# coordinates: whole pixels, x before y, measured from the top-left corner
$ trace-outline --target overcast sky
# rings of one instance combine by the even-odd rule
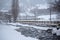
[[[21,5],[27,8],[28,7],[34,6],[38,4],[44,5],[45,7],[46,3],[47,5],[49,1],[54,1],[52,0],[19,0],[19,4],[21,7]],[[11,3],[11,0],[0,0],[0,6],[1,4],[0,9],[10,9],[12,1]]]

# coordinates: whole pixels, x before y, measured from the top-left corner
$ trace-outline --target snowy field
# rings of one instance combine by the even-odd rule
[[[55,28],[51,27],[42,27],[30,25],[26,24],[14,23],[5,23],[7,24],[3,23],[1,24],[0,25],[0,36],[1,34],[0,39],[3,40],[38,40],[40,37],[40,40],[41,40],[42,37],[44,39],[42,40],[47,40],[45,39],[50,40],[52,40],[52,34],[51,33],[47,33],[46,30],[50,29],[54,29],[55,31]],[[47,39],[48,37],[49,39]]]
[[[26,24],[14,23],[8,23],[8,25],[16,26],[18,28],[16,30],[20,33],[22,34],[20,35],[24,35],[26,37],[37,38],[38,40],[40,36],[40,39],[43,38],[43,40],[47,40],[45,39],[50,40],[52,40],[52,34],[47,32],[45,31],[49,29],[54,29],[56,28],[48,27],[42,27],[30,25]]]
[[[39,39],[28,37],[23,36],[25,35],[21,35],[21,33],[16,31],[16,29],[15,31],[16,27],[11,25],[0,24],[0,33],[1,37],[0,35],[0,40],[37,40]]]

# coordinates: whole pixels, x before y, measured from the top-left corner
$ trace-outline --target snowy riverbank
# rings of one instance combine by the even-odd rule
[[[0,24],[0,30],[1,40],[39,40],[34,38],[28,37],[24,37],[26,36],[20,35],[22,34],[13,29],[17,28],[14,26],[2,24]]]

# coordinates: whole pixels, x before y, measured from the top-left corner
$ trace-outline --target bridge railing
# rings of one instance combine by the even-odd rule
[[[30,24],[28,23],[33,24],[43,24],[52,25],[56,25],[60,24],[60,21],[46,21],[34,20],[20,20],[16,22],[25,23]]]

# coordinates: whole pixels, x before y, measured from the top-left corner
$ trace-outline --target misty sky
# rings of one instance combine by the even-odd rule
[[[27,7],[35,6],[36,4],[42,4],[42,5],[48,4],[49,0],[19,0],[19,5],[27,8]],[[11,3],[13,2],[11,0],[0,0],[0,4],[1,6],[0,6],[0,11],[1,9],[10,9],[11,8]],[[51,0],[50,1],[51,1]],[[52,1],[53,1],[53,0]]]
[[[1,10],[2,9],[6,9],[10,8],[11,4],[11,0],[0,0],[0,6],[1,4],[0,9]]]
[[[23,11],[24,11],[30,8],[30,9],[35,7],[36,6],[40,6],[39,9],[42,9],[40,8],[44,9],[44,6],[46,9],[49,5],[49,2],[54,2],[54,0],[19,0],[19,6],[21,10],[20,11],[22,10]],[[11,10],[11,8],[12,0],[0,0],[0,10]],[[26,16],[26,14],[24,13],[22,14],[20,14]],[[32,17],[34,15],[33,13]],[[29,15],[32,13],[28,14]],[[43,17],[43,16],[42,15],[42,17]],[[45,16],[44,15],[44,17],[45,17]]]

